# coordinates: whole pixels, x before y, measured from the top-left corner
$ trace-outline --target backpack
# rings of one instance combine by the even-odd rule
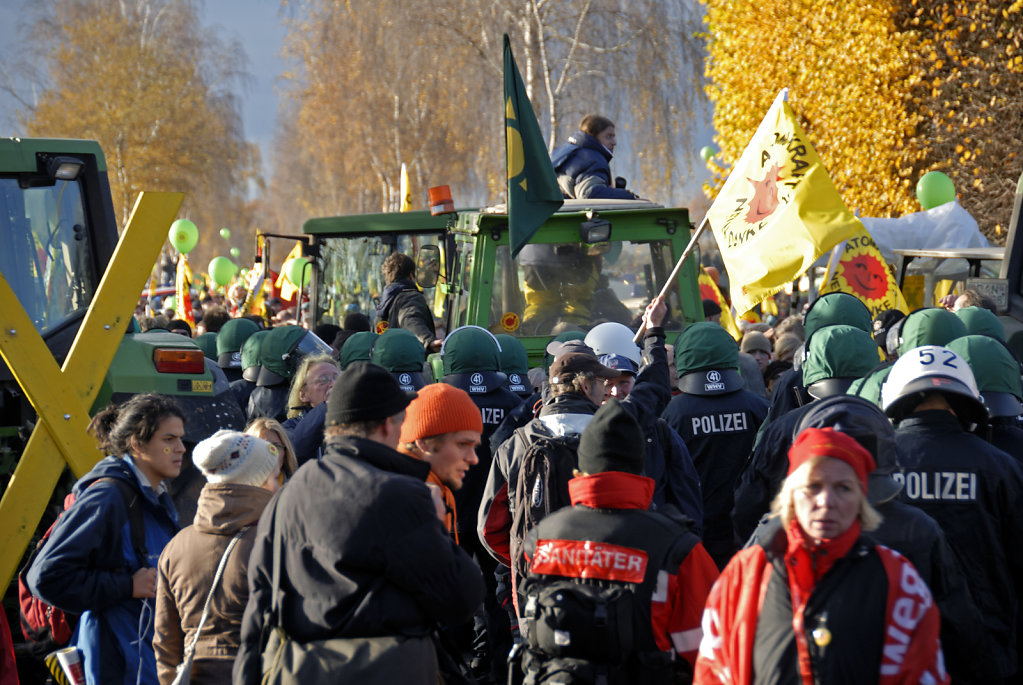
[[[515,499],[512,519],[510,544],[514,570],[518,578],[524,577],[526,570],[519,551],[529,531],[548,514],[571,504],[568,488],[568,484],[578,463],[579,435],[556,436],[552,434],[541,435],[529,443],[521,430],[516,432],[516,438],[522,441],[526,451],[521,461],[514,486]]]
[[[60,520],[62,513],[46,531],[31,552],[27,560],[18,573],[19,618],[23,635],[29,642],[48,643],[53,648],[64,646],[70,641],[76,619],[31,593],[26,580],[29,569]],[[103,482],[113,483],[122,496],[128,509],[128,514],[132,547],[139,559],[147,559],[141,496],[137,489],[125,481],[115,478],[99,478],[87,487]],[[64,502],[64,512],[76,502],[72,492],[66,496]]]

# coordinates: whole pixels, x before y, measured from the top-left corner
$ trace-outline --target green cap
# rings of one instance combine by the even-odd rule
[[[444,375],[492,371],[499,371],[501,367],[499,345],[494,335],[485,329],[477,326],[462,326],[450,332],[445,339],[441,350]]]
[[[880,363],[878,348],[870,334],[850,325],[831,325],[819,329],[809,342],[806,358],[802,366],[803,383],[807,386],[823,379],[840,378],[862,378]]]
[[[241,359],[242,369],[257,368],[260,364],[260,352],[263,338],[269,333],[269,330],[257,330],[245,340],[241,348]]]
[[[738,345],[728,332],[718,324],[713,322],[698,322],[690,325],[680,334],[675,344],[677,372],[679,376],[695,371],[706,369],[738,369]]]
[[[216,351],[218,358],[222,355],[235,353],[240,351],[245,341],[254,333],[260,330],[259,325],[250,319],[244,318],[233,318],[224,323],[217,335],[216,342]]]
[[[286,379],[291,378],[295,372],[294,362],[289,362],[290,353],[296,348],[307,332],[304,328],[294,325],[286,325],[270,329],[269,334],[263,338],[260,348],[260,366]]]
[[[842,292],[833,292],[824,295],[816,299],[804,316],[805,338],[808,342],[814,332],[826,326],[835,325],[849,325],[868,333],[872,333],[872,319],[869,309],[855,296]]]
[[[424,346],[411,331],[399,328],[389,328],[375,340],[371,354],[371,361],[392,372],[422,372],[426,356]]]
[[[974,375],[978,390],[982,393],[1007,393],[1023,400],[1023,390],[1021,386],[1020,365],[1010,351],[999,341],[987,335],[967,335],[950,342],[946,347],[961,356],[969,365]]]
[[[908,315],[903,322],[899,332],[900,339],[898,351],[900,356],[912,349],[926,345],[946,346],[952,341],[968,334],[965,324],[954,314],[943,308],[934,307],[915,311]]]
[[[341,349],[339,359],[340,368],[343,370],[350,364],[356,361],[369,361],[371,357],[372,351],[378,337],[375,333],[368,331],[361,331],[354,334],[347,339]]]
[[[994,313],[984,307],[971,306],[957,310],[953,313],[962,321],[970,335],[976,334],[990,336],[1005,342],[1005,332],[1003,324]]]
[[[519,374],[524,377],[529,371],[528,353],[523,344],[514,336],[507,334],[497,334],[496,337],[501,347],[500,356],[500,370],[507,374]]]
[[[214,361],[217,361],[217,342],[218,334],[215,332],[204,332],[194,339],[195,344],[203,351],[204,356]]]

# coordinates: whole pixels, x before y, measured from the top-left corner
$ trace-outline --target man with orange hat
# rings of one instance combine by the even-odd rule
[[[441,489],[445,506],[444,523],[449,533],[458,541],[456,505],[453,492],[462,488],[467,471],[479,462],[475,449],[480,443],[483,426],[480,412],[466,391],[444,383],[433,383],[419,390],[417,396],[407,408],[399,440],[399,452],[430,463],[430,472],[426,482]]]

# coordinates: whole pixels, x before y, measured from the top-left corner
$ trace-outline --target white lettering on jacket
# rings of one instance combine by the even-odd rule
[[[912,565],[908,563],[903,563],[899,587],[900,594],[893,603],[885,636],[885,641],[882,652],[881,675],[894,675],[899,673],[910,644],[911,636],[933,602],[931,595],[926,585]]]
[[[733,413],[723,413],[692,417],[692,429],[693,437],[700,434],[727,433],[743,432],[749,428],[745,412],[735,412]]]
[[[977,476],[974,472],[942,471],[930,472],[907,471],[903,473],[892,473],[893,479],[902,484],[904,495],[911,500],[926,501],[976,501],[977,491]]]

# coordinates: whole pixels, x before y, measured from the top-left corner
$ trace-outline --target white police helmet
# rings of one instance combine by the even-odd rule
[[[965,360],[948,348],[934,345],[925,345],[910,350],[900,357],[893,367],[884,384],[881,393],[882,407],[887,415],[897,421],[905,417],[927,392],[938,392],[943,394],[963,424],[980,423],[987,419],[987,411],[980,396],[972,371]]]
[[[634,341],[635,333],[625,325],[614,322],[605,322],[594,327],[586,335],[584,341],[594,352],[599,357],[605,355],[620,355],[635,363],[638,367],[641,363],[641,351],[639,347]]]

